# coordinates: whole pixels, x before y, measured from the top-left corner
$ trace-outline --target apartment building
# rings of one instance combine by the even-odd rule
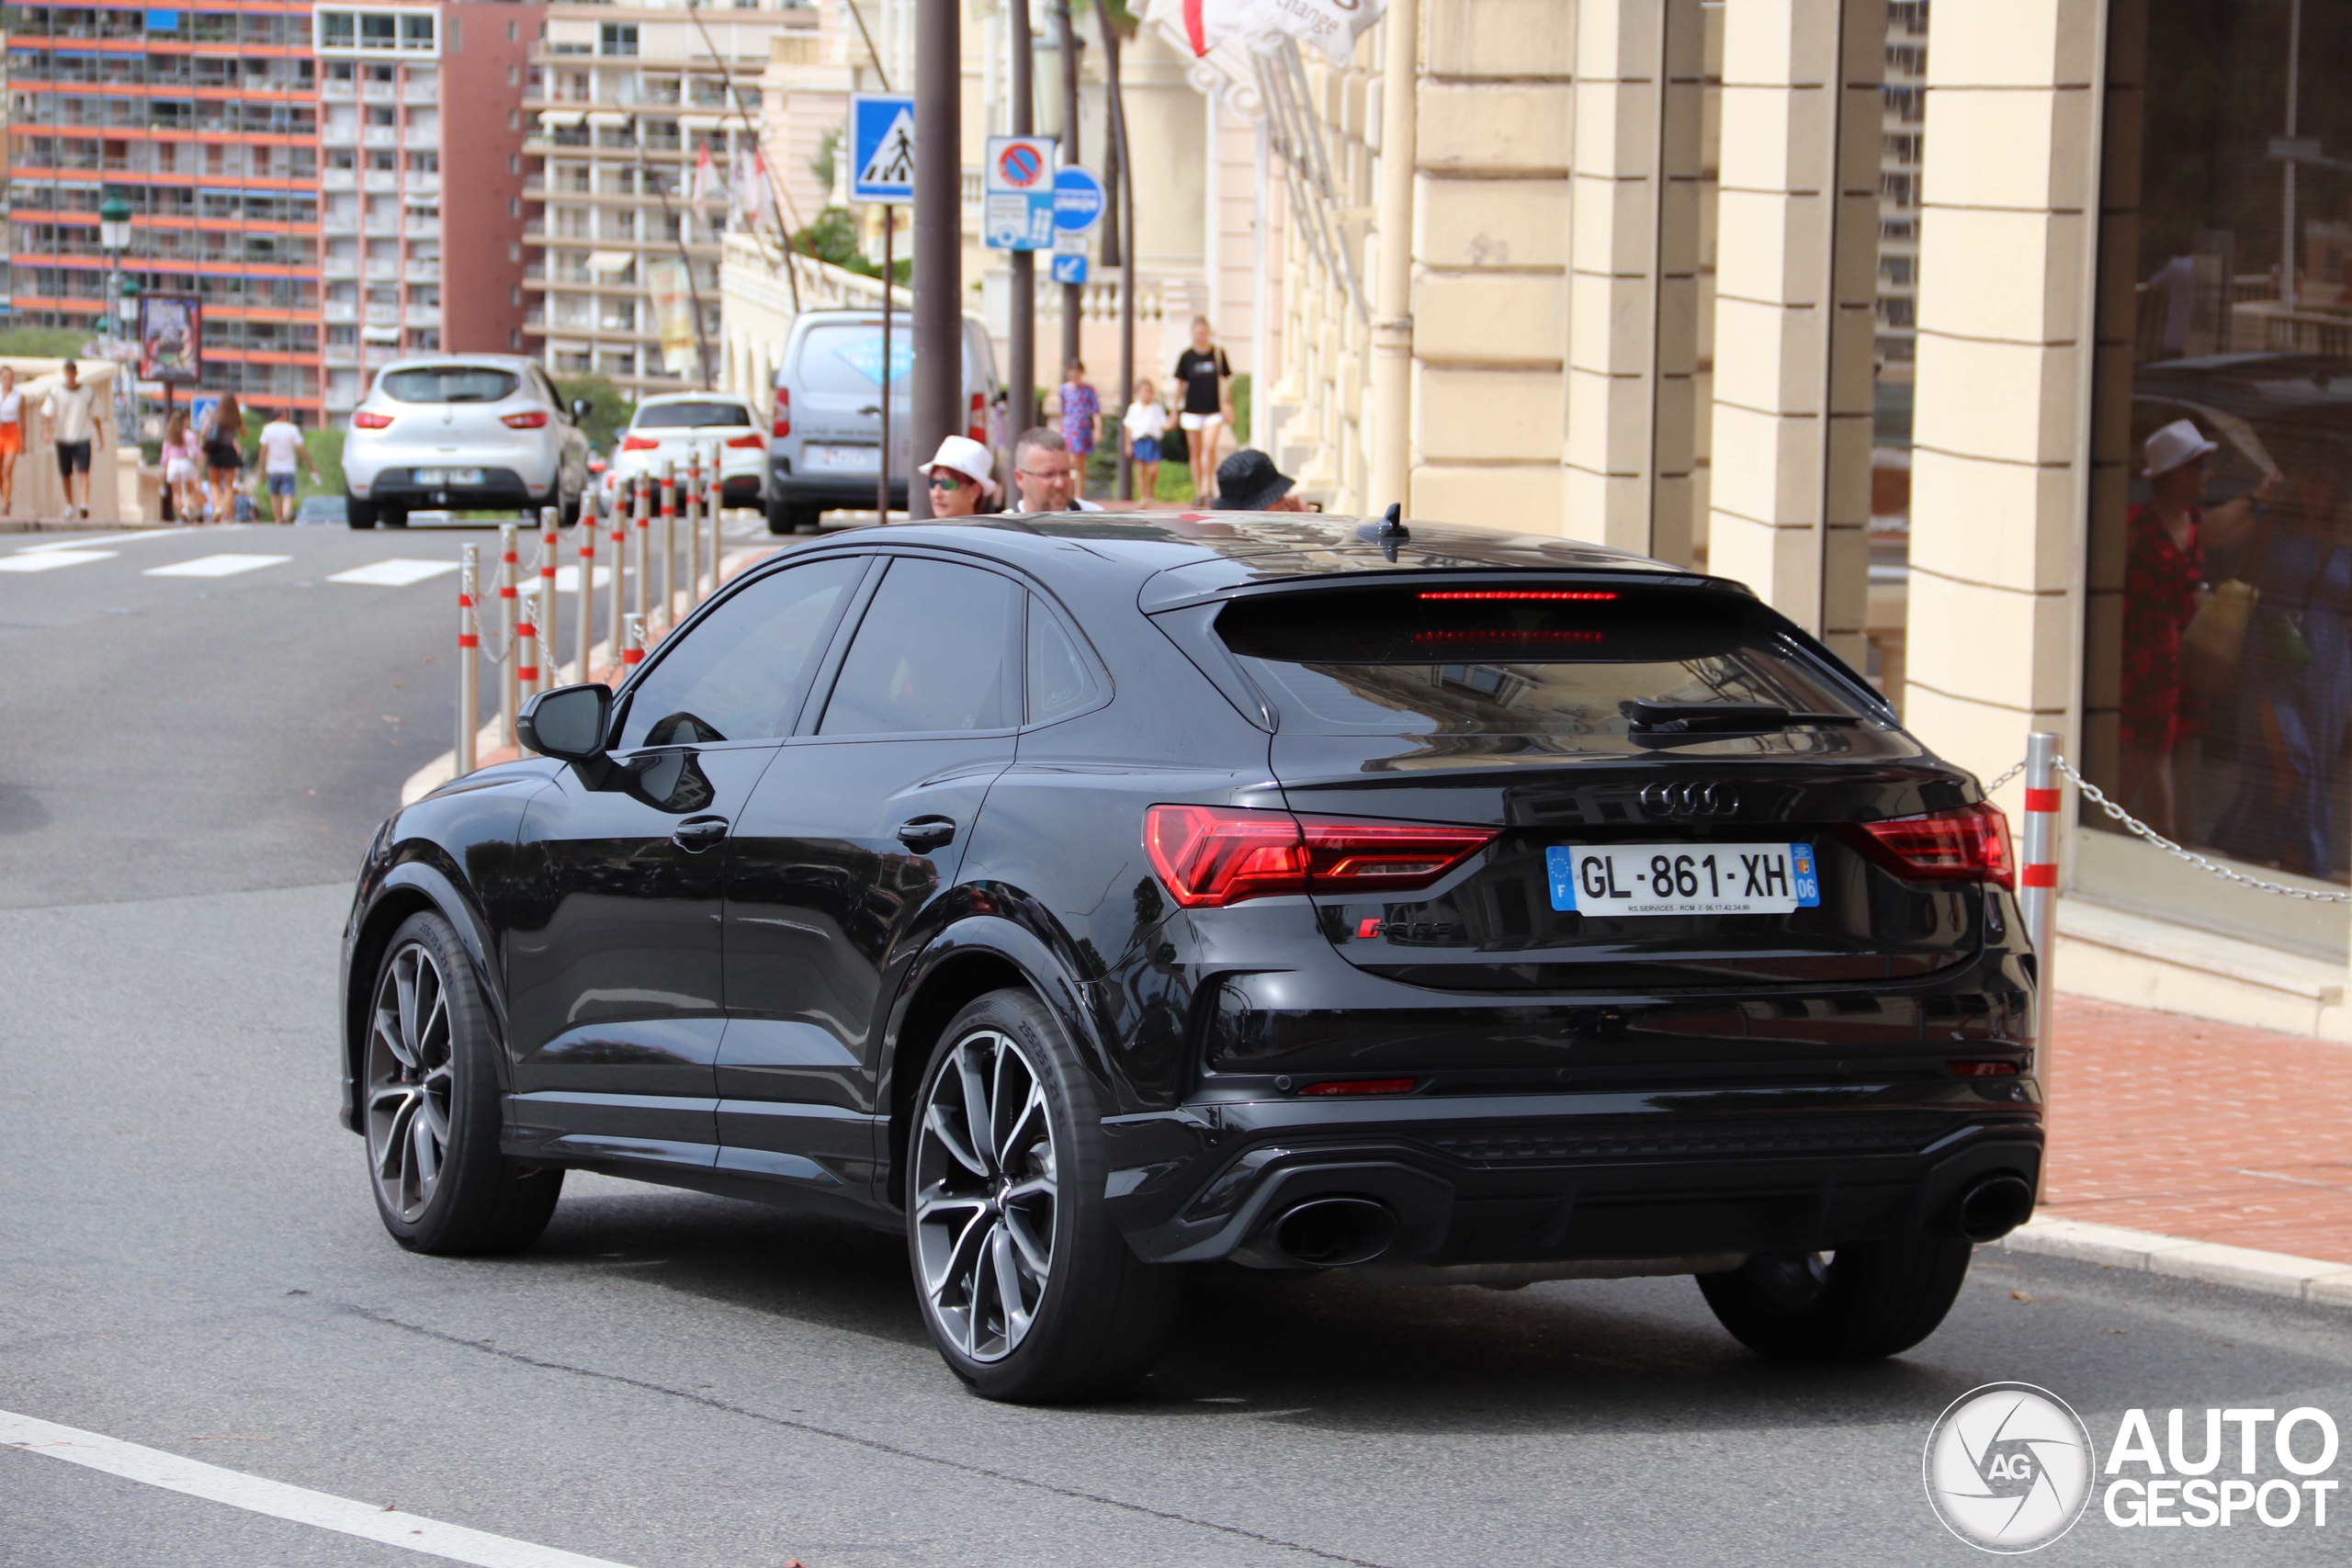
[[[144,291],[195,295],[206,303],[206,389],[296,408],[313,420],[321,413],[318,91],[308,5],[271,0],[211,0],[201,7],[20,5],[7,6],[9,319],[17,323],[100,331],[111,264],[99,246],[99,205],[119,197],[132,209],[132,243],[121,265]]]
[[[1877,314],[1877,355],[1883,367],[1893,367],[1906,379],[1915,353],[1919,245],[1920,183],[1925,118],[1928,0],[1893,0],[1887,6],[1880,168]]]
[[[732,9],[561,3],[546,6],[544,34],[530,56],[525,101],[524,292],[530,305],[522,340],[558,376],[601,372],[631,395],[710,383],[720,372],[719,268],[727,209],[725,186],[739,153],[757,145],[761,122],[760,79],[778,31],[814,32],[819,19],[814,6],[742,0]],[[693,175],[706,148],[718,179],[697,200]],[[665,350],[659,307],[673,327]]]
[[[371,369],[401,355],[435,351],[517,352],[523,348],[522,168],[524,75],[537,30],[537,8],[491,0],[419,0],[415,3],[318,7],[312,20],[318,70],[323,348],[326,407],[332,415],[346,412],[364,396]]]

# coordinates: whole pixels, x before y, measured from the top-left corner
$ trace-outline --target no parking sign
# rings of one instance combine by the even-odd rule
[[[985,166],[983,229],[985,242],[989,248],[1011,250],[1051,249],[1055,233],[1055,139],[1037,137],[1000,137],[988,139]]]

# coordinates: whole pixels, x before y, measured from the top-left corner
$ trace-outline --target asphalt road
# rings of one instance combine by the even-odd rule
[[[1203,1275],[1176,1348],[1134,1400],[1087,1408],[1006,1408],[966,1395],[925,1343],[897,1240],[725,1201],[575,1177],[543,1244],[515,1260],[439,1260],[403,1254],[382,1235],[367,1191],[360,1143],[332,1121],[335,939],[360,846],[406,774],[446,744],[449,577],[394,590],[326,581],[368,561],[455,553],[451,537],[251,529],[127,542],[112,559],[1,577],[0,813],[0,1408],[320,1492],[642,1568],[989,1564],[1483,1564],[1975,1562],[1922,1500],[1920,1445],[1951,1399],[1992,1380],[2036,1382],[2073,1403],[2104,1451],[2125,1407],[2208,1406],[2323,1407],[2352,1426],[2352,1319],[2253,1296],[1985,1250],[1943,1332],[1895,1362],[1826,1371],[1762,1364],[1721,1333],[1689,1280],[1558,1283],[1507,1293]],[[0,1565],[416,1564],[410,1552],[0,1448]],[[2341,1562],[2352,1498],[2325,1528],[2118,1530],[2094,1510],[2039,1561]],[[216,580],[144,576],[149,567],[223,551],[291,555],[291,561]]]

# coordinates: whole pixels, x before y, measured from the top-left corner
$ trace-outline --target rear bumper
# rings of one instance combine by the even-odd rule
[[[364,498],[380,507],[444,507],[470,510],[536,505],[547,492],[544,482],[535,490],[523,475],[511,468],[482,467],[481,484],[459,486],[423,486],[415,483],[413,468],[402,467],[379,470]]]
[[[872,511],[876,491],[876,477],[870,473],[863,475],[805,475],[793,473],[784,461],[775,461],[769,477],[769,498],[780,505]],[[902,509],[908,505],[909,488],[904,481],[894,478],[890,487],[891,506]]]
[[[1281,1215],[1310,1197],[1369,1196],[1396,1213],[1398,1239],[1379,1261],[1433,1266],[1814,1250],[1951,1226],[1960,1196],[1990,1176],[2015,1175],[2038,1189],[2043,1142],[2038,1089],[2030,1079],[2008,1079],[1997,1103],[1973,1090],[1937,1099],[1837,1091],[1708,1094],[1706,1109],[1670,1107],[1663,1095],[1522,1095],[1408,1099],[1379,1105],[1305,1104],[1297,1100],[1233,1102],[1112,1122],[1114,1214],[1137,1255],[1153,1261],[1199,1261],[1263,1251],[1263,1235]],[[1128,1156],[1169,1153],[1191,1141],[1192,1158],[1132,1162]]]

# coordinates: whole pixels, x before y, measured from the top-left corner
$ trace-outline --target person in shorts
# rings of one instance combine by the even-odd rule
[[[201,429],[211,515],[219,522],[234,520],[239,475],[244,463],[242,447],[245,424],[239,401],[232,393],[220,397]]]
[[[17,373],[12,366],[0,366],[0,515],[13,515],[13,489],[16,466],[25,447],[24,394],[17,386]]]
[[[292,412],[287,409],[266,424],[257,437],[274,521],[282,525],[291,521],[300,468],[310,468],[314,480],[318,475],[309,457],[300,428],[292,421]]]
[[[63,363],[62,383],[51,389],[41,410],[53,445],[66,502],[67,519],[87,519],[93,452],[104,429],[105,412],[95,386],[80,379],[76,362],[69,359]]]
[[[1181,389],[1180,426],[1187,435],[1195,498],[1203,503],[1214,499],[1221,430],[1233,422],[1231,393],[1232,368],[1222,348],[1214,344],[1212,328],[1206,317],[1195,317],[1192,324],[1192,345],[1179,355],[1173,376]]]
[[[1131,459],[1136,468],[1136,497],[1148,502],[1157,498],[1158,473],[1162,456],[1160,440],[1168,427],[1170,417],[1168,408],[1159,400],[1156,386],[1148,379],[1137,380],[1133,400],[1124,414],[1122,424]]]

